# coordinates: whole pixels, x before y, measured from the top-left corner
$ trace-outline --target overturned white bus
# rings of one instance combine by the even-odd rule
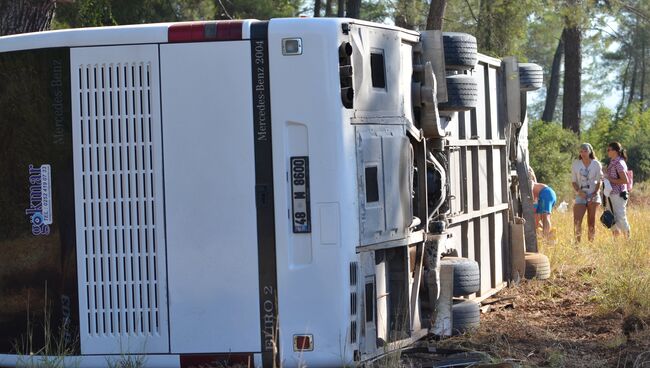
[[[60,357],[64,363],[82,367],[105,366],[134,355],[151,367],[192,367],[220,360],[259,366],[341,366],[371,359],[426,335],[435,317],[439,255],[453,253],[477,262],[481,269],[464,291],[480,299],[503,287],[511,277],[509,226],[519,211],[513,162],[525,156],[525,91],[539,87],[538,69],[529,67],[522,93],[516,62],[498,60],[477,54],[475,40],[468,35],[419,32],[349,19],[276,19],[269,21],[228,21],[161,24],[59,31],[0,37],[0,367]]]

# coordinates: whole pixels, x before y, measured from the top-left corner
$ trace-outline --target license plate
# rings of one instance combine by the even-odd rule
[[[307,156],[290,157],[290,165],[291,169],[290,174],[292,202],[292,213],[293,233],[311,233],[310,200],[309,177],[309,160]]]

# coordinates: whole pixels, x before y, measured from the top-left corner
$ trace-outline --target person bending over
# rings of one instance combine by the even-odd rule
[[[551,233],[551,216],[552,210],[556,202],[557,198],[555,193],[551,187],[545,184],[533,181],[532,186],[533,197],[537,204],[535,208],[536,217],[538,216],[542,223],[543,235],[545,238],[549,238]]]

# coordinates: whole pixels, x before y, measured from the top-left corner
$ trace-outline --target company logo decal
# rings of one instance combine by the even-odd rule
[[[39,167],[35,167],[29,164],[29,207],[25,212],[30,218],[32,234],[38,236],[50,235],[50,226],[52,223],[51,200],[51,167],[47,163]]]

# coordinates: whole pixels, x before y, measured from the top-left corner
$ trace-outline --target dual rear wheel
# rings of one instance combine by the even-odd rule
[[[478,263],[470,259],[458,257],[445,257],[440,260],[441,265],[449,265],[453,267],[453,297],[465,297],[480,291],[480,271]],[[452,333],[455,335],[473,331],[479,327],[480,323],[480,307],[479,303],[473,300],[458,300],[457,298],[452,306]]]
[[[480,291],[480,271],[478,263],[467,258],[455,257],[446,257],[441,259],[441,265],[447,264],[453,266],[453,297],[464,297]],[[452,330],[453,334],[461,334],[475,330],[480,326],[480,304],[473,300],[456,300],[452,307]],[[525,270],[525,278],[532,279],[545,280],[550,278],[551,272],[550,263],[548,257],[540,253],[526,253],[525,258],[526,265]]]

